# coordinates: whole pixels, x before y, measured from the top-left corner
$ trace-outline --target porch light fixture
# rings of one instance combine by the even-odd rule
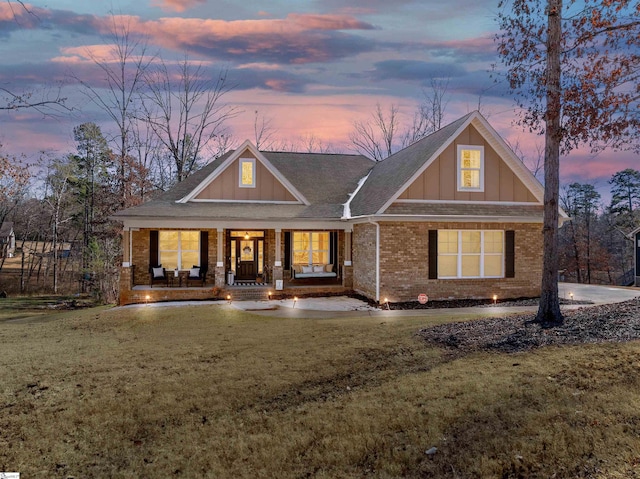
[[[244,238],[245,240],[249,240],[250,238],[250,236],[248,232],[245,232]]]
[[[493,296],[493,301],[494,305],[496,304],[497,300],[497,296],[495,293]]]

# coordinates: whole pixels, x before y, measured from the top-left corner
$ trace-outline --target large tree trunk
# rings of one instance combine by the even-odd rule
[[[560,146],[562,137],[561,122],[561,70],[560,61],[562,0],[548,0],[548,26],[546,46],[547,50],[546,93],[547,91],[545,142],[545,182],[543,240],[544,246],[541,295],[536,321],[548,325],[560,325],[563,320],[559,305],[558,288],[558,245],[559,169]]]

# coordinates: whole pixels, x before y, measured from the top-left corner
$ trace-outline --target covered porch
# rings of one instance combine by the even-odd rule
[[[337,229],[333,225],[289,225],[285,227],[267,227],[255,224],[203,229],[168,227],[162,229],[125,227],[123,238],[124,254],[120,282],[120,304],[183,300],[226,299],[229,295],[235,300],[327,294],[346,294],[353,289],[351,254],[351,228]],[[202,282],[187,279],[196,267],[202,275]],[[154,267],[156,272],[162,270],[164,277],[154,278]]]

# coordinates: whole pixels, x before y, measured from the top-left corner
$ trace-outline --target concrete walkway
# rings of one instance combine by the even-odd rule
[[[515,306],[473,307],[440,309],[388,310],[376,308],[361,300],[344,296],[321,297],[279,300],[261,301],[234,301],[230,304],[220,301],[194,301],[151,303],[147,305],[129,305],[122,308],[193,306],[210,304],[233,308],[267,316],[299,318],[327,318],[372,316],[383,317],[420,316],[441,315],[445,313],[450,316],[489,315],[536,311],[538,306]],[[573,299],[577,301],[589,301],[594,304],[601,304],[621,302],[640,296],[640,288],[632,288],[566,283],[559,283],[559,297],[565,299]],[[589,305],[564,305],[561,309],[573,309]]]
[[[444,310],[450,315],[461,315],[478,314],[485,315],[536,311],[538,306],[515,306],[475,307],[436,309],[400,310],[388,310],[376,308],[358,299],[342,296],[336,297],[301,298],[294,302],[293,299],[264,301],[239,301],[231,303],[231,307],[268,316],[320,318],[362,316],[364,311],[370,316],[427,316],[435,314],[442,314]],[[578,301],[589,301],[594,304],[600,304],[621,302],[640,296],[640,288],[627,288],[606,286],[559,283],[559,298],[570,299]],[[573,309],[589,305],[566,305],[561,309]]]

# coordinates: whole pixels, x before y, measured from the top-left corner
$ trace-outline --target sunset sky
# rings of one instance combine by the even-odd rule
[[[446,123],[478,108],[510,143],[518,143],[525,154],[535,156],[535,144],[543,139],[526,133],[512,123],[517,117],[513,101],[504,84],[490,77],[491,66],[498,61],[495,44],[497,0],[451,0],[447,2],[416,0],[311,0],[305,1],[283,0],[164,0],[104,1],[54,0],[26,3],[29,13],[14,1],[0,1],[0,86],[11,90],[53,88],[61,84],[73,113],[49,119],[34,111],[0,112],[0,141],[5,152],[35,158],[40,149],[61,155],[73,151],[72,127],[87,121],[98,122],[107,136],[112,124],[78,92],[76,77],[95,84],[101,77],[90,56],[109,54],[105,47],[113,15],[124,16],[132,31],[147,34],[149,52],[158,53],[167,63],[187,56],[215,74],[225,68],[234,90],[224,100],[241,111],[229,125],[237,144],[252,138],[255,111],[270,119],[279,139],[292,141],[312,134],[337,151],[350,152],[348,136],[354,121],[367,119],[378,102],[384,109],[395,103],[408,123],[430,78],[449,79]],[[606,182],[613,173],[627,167],[639,168],[636,155],[606,151],[595,155],[580,150],[562,161],[562,181],[594,182],[603,193],[609,188]]]

